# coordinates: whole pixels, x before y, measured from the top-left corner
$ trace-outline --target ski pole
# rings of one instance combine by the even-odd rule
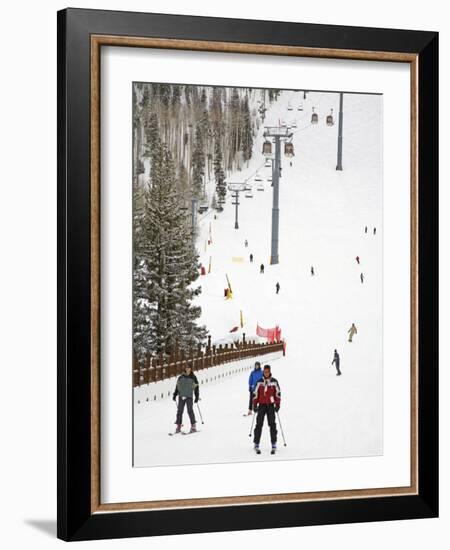
[[[284,446],[287,446],[286,441],[285,439],[283,430],[280,418],[278,411],[276,411],[277,416],[278,420],[278,421],[280,425],[281,432],[284,444]]]
[[[250,430],[249,437],[251,437],[253,429],[254,421],[256,415],[255,413],[251,416],[253,417],[252,420],[251,428]]]
[[[201,412],[198,402],[197,401],[197,406],[200,417],[202,424],[204,424],[204,423]]]

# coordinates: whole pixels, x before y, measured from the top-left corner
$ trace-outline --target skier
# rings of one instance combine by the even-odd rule
[[[365,234],[367,234],[368,229],[366,225],[365,228]]]
[[[311,276],[314,276],[315,275],[314,268],[315,267],[311,266]]]
[[[260,269],[260,274],[264,274],[264,264],[261,264]]]
[[[250,259],[250,262],[253,263],[253,254],[250,254],[250,258],[249,256]]]
[[[290,161],[290,167],[292,167],[292,161]]]
[[[264,376],[261,367],[261,363],[258,361],[256,361],[254,367],[254,368],[250,374],[249,379],[249,400],[248,411],[247,415],[252,415],[253,409],[253,400],[255,388],[260,379]]]
[[[245,247],[248,247],[248,241],[246,238],[244,243],[245,245]]]
[[[357,329],[354,323],[352,323],[352,324],[349,330],[348,329],[349,338],[348,342],[352,342],[352,339],[355,334],[357,334]]]
[[[277,380],[272,377],[270,365],[264,365],[263,376],[256,385],[253,400],[253,409],[256,414],[257,412],[256,425],[254,432],[254,448],[257,454],[261,452],[259,447],[264,419],[266,415],[270,429],[271,446],[272,446],[271,454],[275,454],[277,439],[276,413],[279,411],[281,402],[281,394],[280,387]]]
[[[373,230],[373,235],[376,235],[376,227],[374,227]]]
[[[362,273],[361,272],[360,277],[361,283],[365,282],[364,281],[364,274]]]
[[[342,374],[340,370],[340,357],[336,349],[334,351],[334,356],[333,360],[331,364],[335,364],[337,372],[337,374],[335,375],[339,376]]]
[[[359,266],[360,263],[360,259],[359,256],[356,256],[356,260]]]
[[[191,424],[190,434],[196,432],[196,421],[193,406],[193,402],[197,403],[199,400],[199,386],[197,378],[193,372],[192,367],[192,363],[187,363],[185,367],[185,371],[178,377],[175,390],[173,394],[173,399],[175,402],[178,395],[178,404],[176,418],[176,428],[175,433],[181,433],[182,418],[185,405],[186,405]],[[193,399],[193,395],[195,396],[195,400]]]
[[[278,281],[276,284],[276,294],[278,294],[280,289],[280,285]]]

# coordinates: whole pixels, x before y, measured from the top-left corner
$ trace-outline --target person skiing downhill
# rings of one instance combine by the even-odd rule
[[[281,403],[281,393],[278,381],[272,377],[270,365],[264,365],[263,376],[256,384],[253,401],[253,409],[256,414],[257,412],[256,425],[254,432],[254,448],[257,454],[260,454],[260,440],[265,416],[267,415],[268,424],[270,429],[270,436],[272,449],[271,454],[275,454],[277,439],[276,413],[279,411]]]
[[[311,276],[314,276],[315,274],[314,268],[315,267],[311,266]]]
[[[248,383],[249,387],[249,398],[248,411],[247,415],[251,415],[253,412],[253,400],[255,388],[260,379],[263,377],[263,372],[261,368],[261,363],[258,361],[256,361],[254,367],[254,368],[250,374]]]
[[[248,248],[248,241],[246,238],[244,242],[246,248],[247,246]]]
[[[373,230],[373,235],[376,235],[376,227],[374,227]]]
[[[280,285],[278,281],[275,286],[276,286],[276,294],[278,294],[280,289]]]
[[[260,267],[260,274],[264,274],[264,264],[261,264]]]
[[[250,263],[253,263],[253,254],[251,253],[249,257],[250,261]]]
[[[359,256],[355,256],[357,257],[355,258],[357,263],[360,264],[360,260]]]
[[[364,281],[364,274],[362,273],[361,272],[360,277],[361,283],[365,282]]]
[[[367,230],[368,230],[367,226],[365,226],[365,234],[367,234]]]
[[[178,377],[173,395],[173,399],[175,402],[178,395],[178,404],[175,425],[176,423],[176,428],[175,433],[181,433],[182,419],[184,408],[186,405],[191,425],[190,433],[196,432],[196,420],[193,408],[193,402],[197,403],[199,400],[199,386],[197,378],[193,372],[192,367],[192,363],[187,363],[185,367],[185,371]]]
[[[336,349],[334,351],[334,355],[333,360],[331,364],[335,364],[337,372],[337,374],[335,375],[339,376],[342,374],[340,370],[340,357]]]
[[[352,323],[352,324],[349,330],[348,329],[349,338],[348,342],[352,342],[352,339],[355,334],[357,334],[357,329],[354,323]]]

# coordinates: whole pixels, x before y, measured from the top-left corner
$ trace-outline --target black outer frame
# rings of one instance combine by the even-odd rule
[[[438,513],[438,33],[430,32],[185,16],[77,9],[58,11],[58,395],[58,507],[57,536],[64,540],[81,540],[297,526],[437,517]],[[91,434],[90,251],[90,34],[98,34],[296,46],[322,48],[411,53],[418,54],[419,204],[419,380],[419,495],[383,497],[289,503],[91,514]]]

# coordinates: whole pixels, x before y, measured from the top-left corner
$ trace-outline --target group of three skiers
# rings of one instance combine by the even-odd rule
[[[249,414],[257,413],[254,435],[254,443],[255,451],[260,454],[259,447],[264,419],[267,415],[269,427],[273,454],[275,453],[277,440],[277,429],[275,415],[279,412],[281,401],[281,394],[278,381],[272,377],[270,364],[261,369],[261,365],[258,360],[249,378],[249,389],[250,393],[249,406]],[[193,371],[191,363],[187,363],[184,372],[178,377],[173,395],[174,402],[178,398],[175,433],[193,433],[197,432],[195,415],[193,405],[199,401],[199,387],[198,380]],[[186,406],[191,425],[190,432],[182,432],[182,416]]]

